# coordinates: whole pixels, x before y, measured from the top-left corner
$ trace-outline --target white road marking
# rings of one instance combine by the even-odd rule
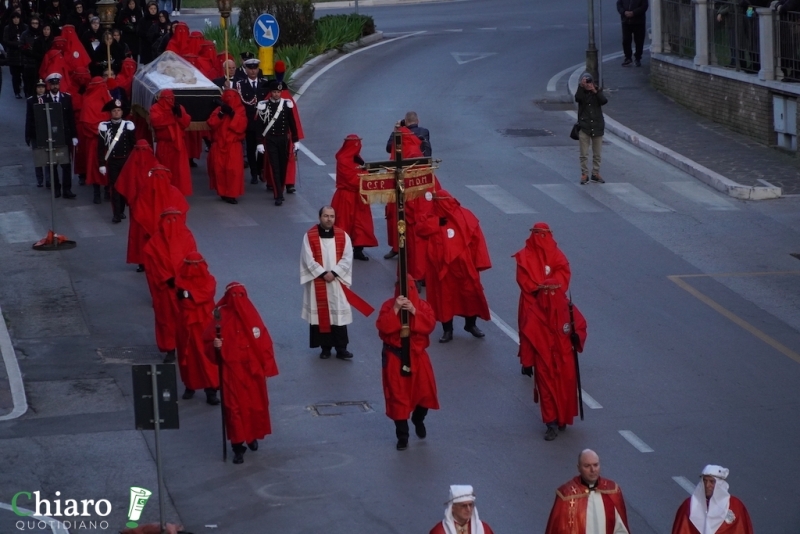
[[[111,225],[105,221],[111,216],[110,209],[103,210],[103,213],[109,216],[104,219],[97,213],[98,210],[93,206],[77,206],[64,209],[65,216],[73,227],[77,235],[84,238],[109,236],[114,235]]]
[[[680,486],[690,494],[693,494],[697,484],[692,484],[686,477],[680,476],[675,476],[671,478]]]
[[[758,182],[767,187],[777,187],[775,186],[769,182],[763,179],[757,179]]]
[[[461,32],[464,30],[462,29],[446,29],[443,31],[450,32]]]
[[[483,27],[481,28],[477,28],[478,30],[491,31],[496,31],[497,29],[497,27]]]
[[[495,325],[518,345],[519,345],[519,336],[516,330],[515,330],[494,312],[490,309],[491,320]],[[584,390],[582,388],[582,397],[585,405],[591,409],[600,409],[603,407],[599,403]]]
[[[658,212],[663,213],[675,211],[629,183],[607,183],[600,186],[604,190],[616,196],[624,202],[643,212]]]
[[[451,54],[459,65],[462,65],[468,63],[486,58],[497,54],[495,53],[463,53],[451,52]]]
[[[512,30],[529,30],[533,27],[529,26],[513,26],[508,29]]]
[[[602,409],[602,405],[601,405],[591,396],[584,390],[582,388],[582,398],[585,405],[591,409]]]
[[[10,413],[0,416],[0,421],[4,421],[14,419],[19,417],[26,413],[28,406],[22,376],[14,348],[4,320],[0,319],[0,353],[2,357],[11,393],[12,403],[13,407]],[[2,318],[2,312],[0,309],[0,318]]]
[[[507,214],[528,214],[537,212],[497,185],[467,185],[467,187],[502,211]]]
[[[531,184],[536,188],[560,204],[574,213],[591,213],[603,211],[603,208],[591,199],[591,197],[581,190],[581,187],[591,187],[591,184],[587,186],[560,184]]]
[[[252,218],[242,211],[240,206],[234,207],[228,204],[215,203],[211,206],[215,214],[215,218],[219,219],[219,223],[222,227],[229,228],[258,226],[258,223]]]
[[[619,434],[638,450],[643,453],[648,453],[655,451],[650,447],[635,434],[631,431],[627,430],[620,430]]]
[[[25,512],[30,514],[29,517],[38,521],[42,521],[49,525],[53,534],[69,534],[69,532],[60,521],[47,516],[41,516],[30,510],[17,506],[17,510],[21,512]],[[15,511],[12,506],[8,504],[0,502],[0,509],[4,509],[13,512]]]
[[[320,159],[307,148],[302,143],[298,148],[300,152],[302,152],[308,157],[315,163],[319,166],[326,166],[325,162]]]
[[[0,186],[15,186],[24,184],[24,180],[22,170],[22,165],[11,165],[0,167]]]
[[[335,182],[336,178],[336,173],[328,173],[332,180],[333,179]]]
[[[2,234],[6,242],[11,244],[29,242],[32,244],[39,240],[43,236],[42,232],[37,231],[35,223],[27,211],[12,211],[10,212],[0,213],[0,234]]]
[[[548,81],[547,88],[547,92],[555,92],[557,85],[558,81],[565,75],[573,71],[576,67],[572,66],[563,70],[556,74]]]
[[[740,209],[732,203],[710,190],[704,185],[694,182],[666,182],[664,185],[690,200],[706,207],[710,210],[721,211],[732,211]]]

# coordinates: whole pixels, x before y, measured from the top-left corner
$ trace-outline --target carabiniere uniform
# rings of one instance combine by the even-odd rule
[[[275,100],[268,98],[258,103],[256,115],[259,123],[258,128],[259,142],[264,146],[265,160],[264,165],[265,173],[269,165],[273,180],[273,191],[276,205],[281,205],[284,200],[284,192],[286,173],[289,160],[289,138],[296,144],[298,140],[298,134],[292,110],[293,104],[291,100],[282,98]],[[267,87],[271,91],[279,91],[283,89],[282,83],[272,79]]]
[[[126,201],[116,190],[115,185],[123,167],[134,148],[136,141],[134,132],[135,128],[133,122],[125,120],[112,120],[99,123],[98,161],[99,167],[105,167],[108,180],[108,184],[111,189],[113,216],[112,222],[117,223],[125,217],[124,212]],[[111,111],[117,108],[123,109],[120,100],[112,100],[103,107],[103,111]]]

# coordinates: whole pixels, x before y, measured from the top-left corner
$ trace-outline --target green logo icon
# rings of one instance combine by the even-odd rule
[[[126,523],[126,527],[131,528],[135,528],[139,525],[137,522],[140,518],[144,508],[152,492],[144,488],[136,487],[130,487],[130,502],[128,514],[128,522]]]

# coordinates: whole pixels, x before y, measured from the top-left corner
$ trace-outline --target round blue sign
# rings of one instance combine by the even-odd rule
[[[277,42],[279,35],[279,26],[275,17],[269,14],[261,14],[256,20],[254,24],[253,31],[254,41],[261,47],[268,47],[272,46]]]

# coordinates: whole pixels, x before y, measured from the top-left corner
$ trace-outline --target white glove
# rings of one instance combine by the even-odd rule
[[[107,170],[105,166],[101,166],[100,168],[99,166],[99,171],[102,175],[106,175],[107,171]]]
[[[77,146],[79,142],[77,138],[73,138],[72,140],[73,146]]]
[[[302,146],[299,140],[298,142],[294,143],[294,147],[295,151],[299,150],[303,147]]]
[[[259,144],[256,148],[258,154],[264,154],[265,152],[265,148],[263,144]]]

